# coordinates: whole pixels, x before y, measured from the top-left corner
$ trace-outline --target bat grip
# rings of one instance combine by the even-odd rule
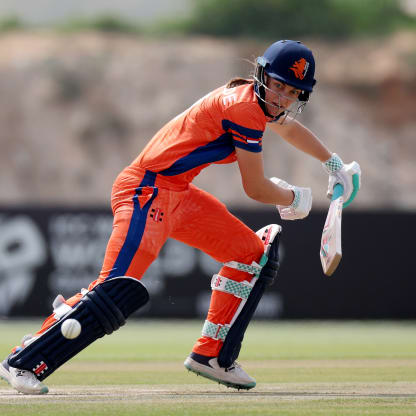
[[[342,185],[338,183],[334,186],[332,198],[332,200],[335,200],[343,195],[344,191],[344,189]]]

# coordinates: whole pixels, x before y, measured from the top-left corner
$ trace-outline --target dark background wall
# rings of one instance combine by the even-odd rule
[[[416,282],[412,256],[416,231],[416,215],[412,213],[345,211],[343,217],[343,258],[333,277],[326,277],[322,272],[319,257],[320,238],[326,212],[314,212],[304,221],[281,222],[274,210],[259,211],[235,209],[234,213],[255,231],[268,223],[279,222],[283,227],[281,250],[281,267],[278,280],[268,291],[262,300],[257,314],[257,318],[308,319],[363,319],[367,318],[416,319],[415,297]],[[59,293],[69,297],[94,280],[100,268],[112,221],[111,213],[104,209],[71,210],[46,208],[12,209],[0,209],[0,316],[37,316],[50,314],[53,298]],[[151,304],[140,314],[150,317],[190,317],[203,316],[208,308],[211,275],[218,271],[219,264],[201,252],[170,239],[156,261],[150,268],[143,279],[151,294]]]

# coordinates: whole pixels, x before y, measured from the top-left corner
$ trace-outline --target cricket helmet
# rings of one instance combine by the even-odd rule
[[[254,84],[256,94],[262,102],[268,104],[265,101],[265,89],[267,89],[264,73],[269,76],[284,83],[292,86],[302,91],[299,97],[299,102],[304,104],[301,108],[299,105],[299,113],[303,109],[316,82],[314,78],[315,68],[315,61],[311,50],[304,45],[300,41],[286,40],[280,40],[268,47],[262,56],[258,57],[256,61],[256,67],[254,77]]]

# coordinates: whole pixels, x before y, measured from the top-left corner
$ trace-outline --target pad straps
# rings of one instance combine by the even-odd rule
[[[218,274],[214,274],[211,281],[211,286],[212,290],[216,290],[221,291],[232,294],[238,298],[243,299],[247,299],[252,289],[253,285],[247,281],[239,282],[233,280],[222,276]]]
[[[202,330],[202,336],[213,338],[215,340],[220,340],[224,341],[232,325],[247,301],[254,286],[260,275],[263,268],[268,262],[268,250],[265,251],[258,264],[254,261],[249,265],[235,261],[224,262],[223,265],[253,275],[253,276],[250,282],[246,281],[239,282],[218,274],[214,274],[211,281],[211,289],[220,291],[231,294],[242,300],[234,316],[229,324],[217,324],[206,320]]]
[[[243,303],[247,300],[254,285],[254,282],[250,283],[246,281],[238,282],[222,276],[218,274],[214,274],[211,281],[211,286],[212,290],[222,291],[233,295],[236,297],[241,299]],[[202,330],[202,335],[216,340],[224,341],[232,324],[217,324],[206,320]],[[258,280],[254,276],[253,281]]]
[[[230,328],[230,325],[224,324],[216,324],[206,320],[203,327],[202,332],[202,336],[204,336],[209,337],[215,340],[220,340],[224,341],[227,335]]]
[[[231,261],[223,263],[223,265],[232,268],[255,275],[256,277],[259,276],[261,271],[263,267],[267,262],[268,258],[266,254],[263,254],[260,260],[259,264],[253,261],[251,265],[249,265],[235,261]]]

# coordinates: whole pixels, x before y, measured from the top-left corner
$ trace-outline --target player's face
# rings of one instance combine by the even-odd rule
[[[266,75],[266,81],[265,98],[267,110],[270,115],[275,116],[290,108],[289,107],[297,101],[300,94],[301,94],[301,90],[277,80],[270,77]]]

